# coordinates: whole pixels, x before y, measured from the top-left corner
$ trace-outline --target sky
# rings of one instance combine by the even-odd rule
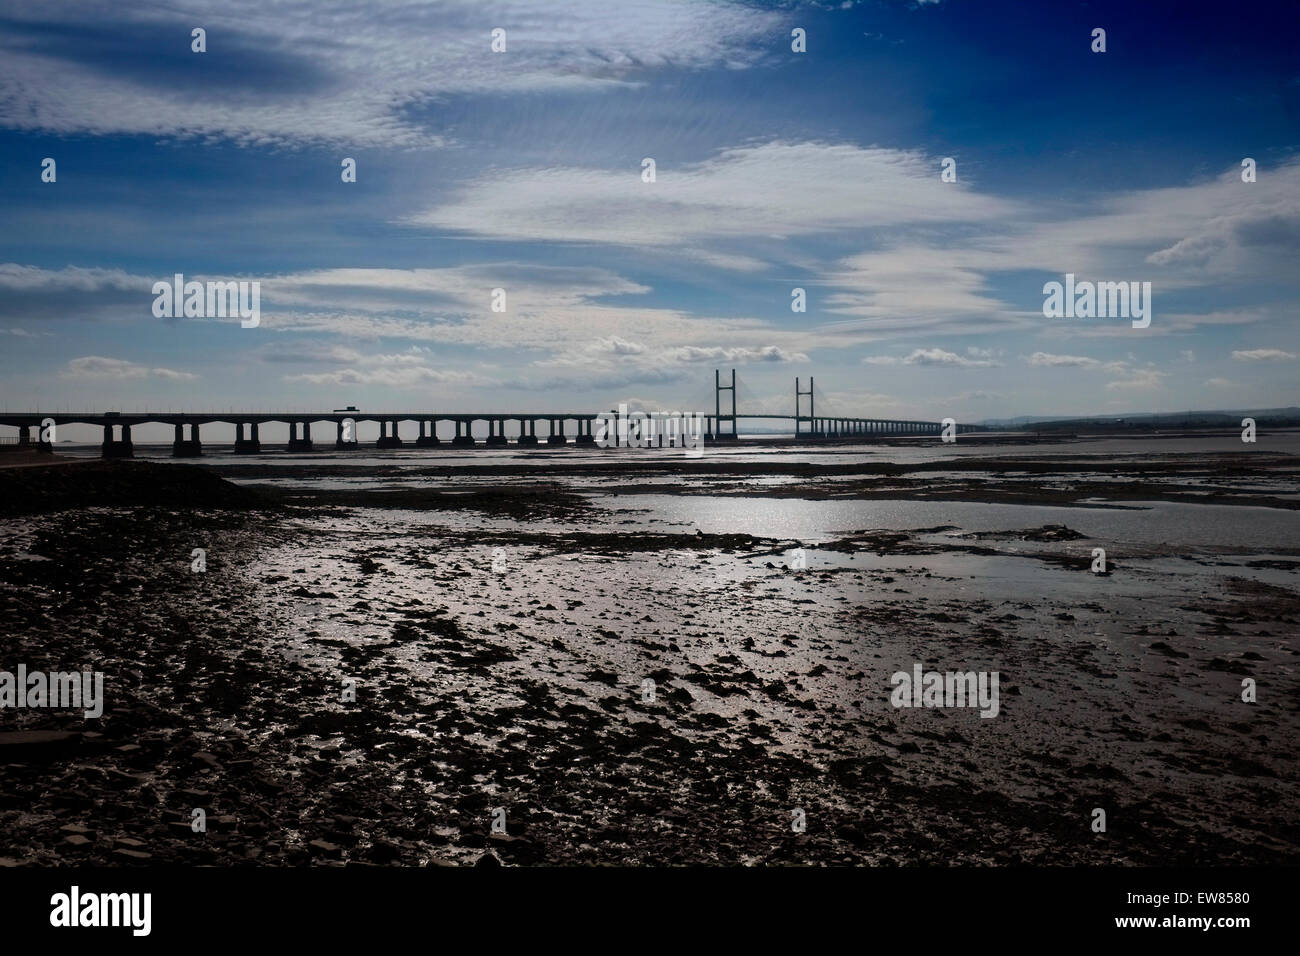
[[[10,410],[260,410],[599,411],[623,403],[653,411],[711,409],[714,369],[738,370],[740,412],[793,413],[795,378],[816,377],[819,413],[935,420],[1298,406],[1300,251],[1300,13],[1294,3],[881,0],[793,3],[686,0],[449,0],[445,2],[0,0],[0,405]],[[154,284],[180,273],[189,281],[258,281],[259,324],[218,316],[156,317]],[[1137,329],[1127,316],[1045,317],[1045,282],[1150,282],[1150,326]]]

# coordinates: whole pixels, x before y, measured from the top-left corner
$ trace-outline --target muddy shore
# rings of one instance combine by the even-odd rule
[[[259,483],[257,473],[189,466],[112,463],[1,471],[0,610],[7,668],[103,670],[109,699],[102,720],[38,709],[0,712],[0,862],[147,864],[457,863],[1148,864],[1296,863],[1300,849],[1300,799],[1297,795],[1299,551],[1198,553],[1171,542],[1166,553],[1125,555],[1103,577],[1088,574],[1087,502],[1129,500],[1135,473],[1160,495],[1294,511],[1284,489],[1296,465],[1287,457],[1252,456],[1248,464],[1174,458],[1122,467],[1095,461],[983,461],[964,476],[818,466],[814,486],[745,488],[740,479],[781,469],[706,462],[654,493],[863,498],[972,496],[966,500],[1076,502],[1079,522],[969,533],[957,527],[853,531],[819,544],[805,568],[790,559],[802,542],[743,534],[623,531],[617,505],[597,504],[553,470],[538,476],[429,468],[430,487],[332,489]],[[889,675],[916,662],[1002,672],[1001,715],[889,706]],[[612,495],[645,490],[638,473],[573,467]],[[1259,681],[1258,703],[1239,700],[1243,676]],[[341,477],[343,465],[321,463],[309,477]],[[1107,833],[1090,829],[1095,808],[1107,809]],[[494,809],[505,809],[506,833],[491,832]],[[206,570],[191,571],[192,549],[206,550]],[[1044,483],[1046,475],[1088,475],[1072,484]],[[206,833],[190,826],[195,807],[206,811]],[[806,831],[791,830],[793,810],[804,811]]]

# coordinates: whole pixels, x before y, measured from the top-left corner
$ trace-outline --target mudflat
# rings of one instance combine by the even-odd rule
[[[105,672],[103,718],[50,710],[0,711],[3,862],[533,864],[1294,864],[1300,851],[1297,769],[1300,538],[1296,538],[1294,457],[1157,454],[1123,462],[1064,450],[1038,456],[867,466],[677,461],[358,468],[344,464],[195,466],[123,461],[0,471],[0,610],[7,666]],[[972,708],[894,707],[891,676],[923,670],[999,673],[997,717]]]

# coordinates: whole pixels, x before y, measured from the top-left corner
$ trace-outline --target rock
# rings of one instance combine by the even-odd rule
[[[221,770],[221,764],[216,755],[206,751],[197,751],[191,755],[194,760],[216,770]]]
[[[367,858],[376,863],[391,863],[400,859],[402,851],[401,847],[396,844],[382,840],[375,840],[366,852]]]
[[[502,865],[500,860],[492,853],[488,851],[475,862],[474,866],[479,867],[499,867]]]
[[[28,730],[0,732],[0,763],[50,760],[64,755],[76,748],[83,738],[82,734],[69,731],[50,731]]]

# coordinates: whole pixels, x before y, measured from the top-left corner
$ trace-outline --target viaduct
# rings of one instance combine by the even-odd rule
[[[174,426],[173,457],[202,456],[201,426],[219,422],[236,426],[235,455],[261,452],[259,426],[268,422],[289,424],[288,451],[310,451],[316,447],[311,426],[322,422],[335,425],[333,448],[341,450],[360,448],[355,426],[362,422],[378,423],[381,433],[373,448],[480,447],[472,432],[474,423],[485,422],[489,431],[483,446],[508,446],[505,422],[518,422],[516,446],[569,445],[571,427],[574,445],[597,445],[593,425],[614,413],[532,412],[440,413],[425,411],[366,413],[352,407],[325,412],[199,413],[150,412],[0,413],[0,425],[18,428],[17,445],[36,444],[42,451],[53,451],[50,442],[42,440],[44,424],[88,424],[103,427],[102,457],[133,457],[132,426],[159,422]],[[715,413],[699,415],[707,423],[702,437],[709,442],[737,440],[739,419],[793,420],[795,437],[802,440],[839,440],[941,435],[942,422],[815,415],[812,378],[805,393],[796,378],[796,411],[794,415],[736,414],[735,373],[732,369],[731,384],[725,386],[715,370]],[[419,429],[414,439],[401,437],[400,424],[411,422]],[[979,426],[953,425],[957,434],[979,430]],[[721,395],[730,392],[730,412],[723,412]],[[802,414],[801,399],[807,398],[807,414]],[[538,435],[538,422],[546,423],[543,435]]]

